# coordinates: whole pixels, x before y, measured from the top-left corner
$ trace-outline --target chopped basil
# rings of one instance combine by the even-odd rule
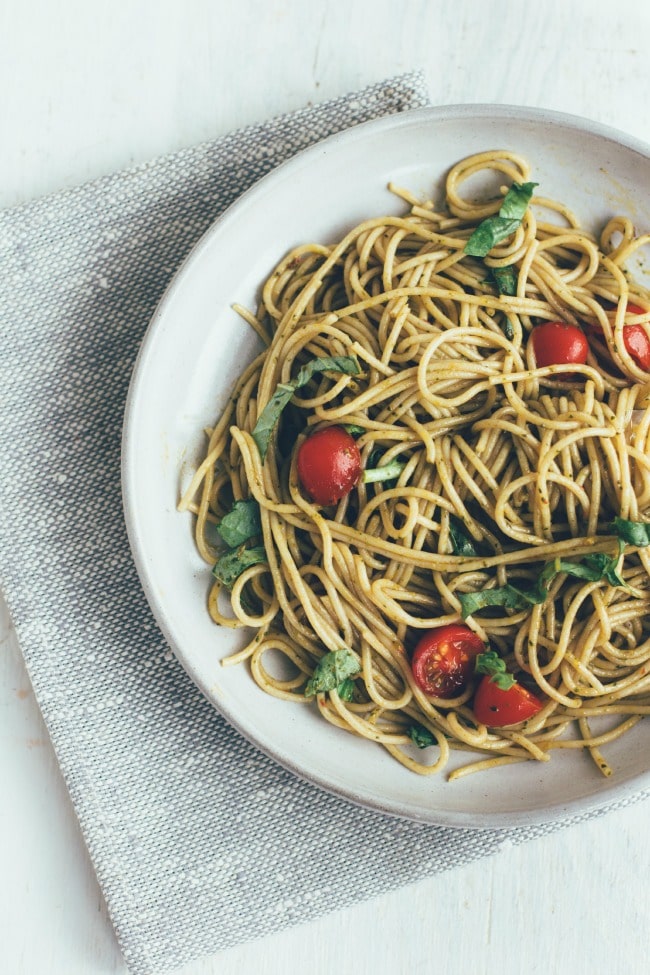
[[[617,571],[617,564],[624,546],[622,539],[619,543],[619,550],[615,556],[609,556],[604,553],[594,553],[583,557],[581,561],[574,561],[557,559],[546,564],[534,585],[524,588],[520,588],[507,584],[501,587],[491,588],[473,593],[459,594],[462,617],[466,618],[478,610],[490,606],[499,606],[508,609],[520,609],[544,602],[551,583],[556,576],[562,573],[589,581],[598,581],[604,578],[611,586],[629,588]]]
[[[627,520],[617,516],[612,525],[613,530],[623,542],[639,547],[645,547],[650,545],[650,523],[640,522]]]
[[[406,465],[405,463],[397,460],[393,460],[387,464],[379,467],[364,470],[362,479],[364,483],[369,483],[386,481],[394,479],[398,477],[404,469]]]
[[[474,544],[466,533],[463,523],[456,517],[450,514],[449,519],[449,533],[454,555],[469,557],[476,557],[478,553]]]
[[[355,356],[328,356],[313,359],[300,369],[293,383],[296,389],[306,385],[316,373],[327,371],[339,372],[350,375],[358,375],[361,371],[358,361]]]
[[[535,182],[528,182],[521,184],[514,181],[506,194],[499,212],[499,216],[510,219],[517,219],[521,220],[524,216],[535,189],[539,184]]]
[[[546,595],[546,589],[534,588],[527,590],[519,589],[507,583],[505,586],[486,589],[479,592],[458,594],[461,605],[461,614],[464,619],[472,615],[478,610],[491,606],[497,606],[509,609],[521,609],[527,606],[544,602]]]
[[[561,560],[549,564],[554,568],[553,576],[562,572],[569,575],[591,581],[597,581],[603,578],[615,587],[625,587],[626,583],[618,574],[616,567],[624,543],[620,541],[619,553],[613,558],[603,553],[596,553],[586,556],[581,563]]]
[[[366,431],[364,427],[354,424],[343,424],[343,428],[347,432],[353,436],[358,436],[363,435]]]
[[[505,663],[499,655],[493,650],[489,650],[476,656],[475,665],[475,669],[477,674],[489,675],[492,682],[496,684],[501,690],[507,690],[513,686],[516,682],[512,674],[508,673],[506,667]]]
[[[285,458],[291,455],[300,434],[304,432],[307,426],[306,415],[305,411],[299,408],[290,402],[285,408],[282,415],[282,423],[279,427],[275,446],[279,456]]]
[[[585,562],[596,574],[594,580],[595,581],[600,578],[604,578],[612,587],[620,587],[627,588],[627,583],[621,577],[617,571],[617,567],[620,555],[625,544],[620,540],[620,545],[619,554],[614,557],[610,557],[603,553],[596,553],[586,557]]]
[[[498,215],[489,217],[480,223],[465,245],[464,252],[470,256],[485,257],[494,246],[514,233],[520,225],[537,183],[529,182],[521,184],[513,182],[504,199]]]
[[[515,265],[509,265],[504,267],[492,267],[489,269],[492,282],[501,295],[515,296],[517,292],[518,274]]]
[[[218,560],[212,570],[214,576],[228,588],[232,587],[237,578],[249,567],[256,564],[267,562],[266,550],[263,546],[247,548],[243,545],[238,548],[230,551]]]
[[[429,729],[417,723],[410,726],[408,730],[408,734],[418,748],[423,749],[437,743],[436,739]]]
[[[337,688],[337,692],[340,699],[346,702],[349,702],[353,700],[355,685],[354,681],[350,678],[345,678]]]
[[[294,384],[288,384],[280,383],[258,419],[253,432],[253,437],[258,447],[262,461],[264,461],[272,433],[282,412],[292,398],[296,388]]]
[[[224,516],[217,527],[217,531],[229,548],[236,548],[252,537],[260,534],[261,530],[260,512],[258,503],[253,499],[235,501],[230,512]]]
[[[470,238],[464,248],[465,253],[471,256],[485,257],[494,246],[514,233],[521,224],[521,219],[505,218],[498,216],[493,216],[485,220],[479,225]]]
[[[357,656],[347,648],[343,648],[336,651],[328,652],[319,662],[305,688],[305,693],[307,697],[323,692],[339,689],[346,679],[358,673],[361,669]]]
[[[313,359],[300,369],[295,379],[289,383],[279,383],[271,398],[264,408],[256,424],[252,435],[258,447],[262,461],[264,461],[273,431],[282,412],[292,398],[295,391],[308,383],[315,373],[328,371],[344,373],[350,375],[358,375],[361,371],[357,359],[353,356],[327,356]]]
[[[563,573],[590,581],[598,581],[604,578],[613,586],[625,588],[626,584],[617,571],[617,565],[625,543],[619,538],[617,553],[613,556],[609,556],[605,553],[595,553],[584,556],[580,562],[565,560],[558,558],[546,564],[539,578],[537,585],[547,589],[550,583],[558,574]]]

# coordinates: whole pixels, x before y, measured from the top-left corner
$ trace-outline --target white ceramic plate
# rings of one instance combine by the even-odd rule
[[[443,775],[423,778],[407,771],[378,747],[329,726],[308,706],[292,705],[267,696],[256,687],[245,666],[222,668],[219,661],[241,641],[241,635],[214,626],[205,608],[211,573],[194,551],[190,516],[176,513],[180,482],[186,482],[203,443],[202,428],[215,422],[236,377],[252,356],[256,343],[251,331],[230,308],[233,301],[255,308],[257,288],[287,249],[306,241],[333,242],[362,219],[404,209],[385,187],[389,179],[419,195],[441,199],[442,178],[449,166],[469,153],[506,147],[529,158],[542,194],[565,201],[595,231],[612,213],[627,213],[643,231],[650,230],[650,148],[630,138],[591,122],[547,112],[500,106],[458,106],[418,111],[361,125],[307,150],[260,181],[213,225],[180,269],[151,322],[134,373],[126,414],[123,450],[123,486],[127,524],[136,564],[153,613],[180,661],[208,698],[245,736],[291,771],[346,798],[389,813],[448,826],[493,827],[537,822],[592,808],[650,785],[650,722],[643,722],[630,735],[605,750],[616,775],[604,780],[580,752],[555,753],[549,764],[526,763],[468,777],[449,785]],[[458,765],[472,756],[456,756]]]

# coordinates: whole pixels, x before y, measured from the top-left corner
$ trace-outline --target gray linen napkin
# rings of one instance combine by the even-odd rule
[[[366,119],[424,105],[428,100],[421,76],[411,74],[92,183],[0,214],[0,453],[2,582],[38,702],[42,710],[127,962],[133,973],[166,972],[196,957],[271,932],[497,850],[505,842],[522,842],[548,827],[491,832],[451,830],[408,823],[360,809],[293,778],[241,738],[201,696],[168,649],[151,616],[132,563],[122,517],[120,493],[120,435],[126,391],[138,345],[161,294],[184,257],[213,220],[254,181],[300,149],[325,136]]]

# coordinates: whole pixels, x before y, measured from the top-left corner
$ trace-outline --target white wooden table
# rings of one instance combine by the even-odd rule
[[[378,0],[308,3],[291,0],[188,1],[88,0],[0,0],[0,206],[18,203],[262,119],[415,68],[424,68],[438,103],[504,102],[558,109],[604,121],[650,142],[650,5],[637,0],[559,2]],[[399,972],[489,975],[647,972],[650,941],[648,805],[647,801],[328,917],[189,966],[184,975]],[[4,608],[0,622],[0,970],[8,975],[82,975],[126,971]]]

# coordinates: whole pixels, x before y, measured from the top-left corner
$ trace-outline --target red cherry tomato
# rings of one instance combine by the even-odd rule
[[[451,698],[462,692],[474,673],[475,657],[486,649],[480,637],[466,626],[461,624],[449,624],[426,632],[419,641],[412,656],[411,665],[414,678],[421,690],[426,694],[442,698]]]
[[[587,340],[581,329],[576,326],[559,321],[543,323],[534,327],[531,333],[530,339],[537,367],[574,363],[583,364],[587,361],[589,348]],[[566,379],[571,378],[572,373],[564,373],[551,378]]]
[[[543,703],[535,695],[520,684],[516,683],[506,690],[501,689],[489,676],[484,676],[475,694],[473,704],[473,710],[477,721],[491,727],[503,727],[519,723],[535,715],[542,709]]]
[[[361,459],[359,449],[353,437],[339,425],[320,429],[306,438],[298,449],[297,466],[300,483],[310,497],[318,504],[331,505],[337,502],[351,491],[358,482],[361,474]]]

